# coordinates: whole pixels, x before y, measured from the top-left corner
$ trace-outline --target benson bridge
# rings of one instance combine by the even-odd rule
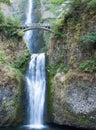
[[[51,29],[51,25],[49,24],[44,23],[46,24],[43,23],[32,23],[31,25],[27,25],[21,26],[21,29],[25,32],[29,30],[38,29],[42,29],[53,33],[55,32]]]
[[[10,29],[10,27],[17,28],[18,29],[22,29],[22,31],[26,32],[27,31],[35,29],[42,29],[46,31],[48,31],[52,33],[53,33],[55,32],[51,29],[52,25],[45,23],[33,23],[30,25],[26,24],[28,25],[15,26],[7,25],[1,25],[0,28],[1,28],[5,27]]]

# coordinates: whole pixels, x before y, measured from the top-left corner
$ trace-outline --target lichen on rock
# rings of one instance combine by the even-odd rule
[[[94,80],[94,79],[90,81],[90,77],[93,75],[87,74],[89,75],[83,74],[79,74],[81,73],[69,71],[67,74],[61,74],[63,73],[56,74],[56,76],[54,78],[54,97],[53,108],[53,112],[54,122],[56,123],[70,125],[79,127],[83,127],[90,128],[95,127],[96,121],[96,87],[96,83]],[[96,81],[96,76],[95,79]]]
[[[20,41],[17,40],[19,39],[11,39],[11,38],[6,40],[6,37],[4,37],[3,41],[0,39],[0,59],[0,126],[8,126],[15,125],[19,124],[23,122],[23,103],[24,85],[24,78],[23,74],[26,68],[25,67],[29,58],[29,54],[25,44]],[[26,63],[25,61],[26,59]]]
[[[0,126],[4,126],[15,125],[16,123],[20,123],[22,120],[22,112],[21,110],[23,106],[21,106],[22,100],[22,92],[23,86],[21,86],[23,81],[23,77],[22,74],[18,75],[15,73],[14,72],[15,69],[11,69],[13,68],[7,66],[7,67],[3,65],[0,65]],[[17,78],[19,75],[19,81]]]
[[[89,6],[90,1],[73,1],[75,0],[69,2],[72,2],[72,6],[68,7],[68,11],[63,14],[60,20],[57,21],[57,23],[54,28],[55,32],[51,38],[51,40],[48,53],[50,65],[52,70],[51,72],[53,77],[52,81],[53,97],[53,122],[58,124],[65,125],[80,127],[89,128],[94,128],[96,129],[96,79],[96,58],[94,58],[94,55],[96,51],[95,38],[96,38],[95,33],[96,35],[96,23],[95,25],[96,18],[95,13],[96,15],[96,11],[95,9],[96,5],[90,5],[90,9]],[[63,66],[60,68],[61,64]],[[61,71],[56,71],[59,70]]]

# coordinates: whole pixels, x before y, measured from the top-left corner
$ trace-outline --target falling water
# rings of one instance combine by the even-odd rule
[[[26,81],[27,95],[28,100],[27,109],[27,115],[28,115],[27,119],[28,119],[27,123],[29,127],[34,128],[41,128],[43,125],[44,106],[45,98],[45,89],[46,83],[45,76],[46,78],[45,71],[45,54],[43,53],[39,54],[32,54],[31,56],[31,60],[30,60],[28,69],[25,77]],[[33,4],[33,0],[28,0],[28,11],[27,11],[25,24],[27,25],[32,24],[32,18]],[[33,42],[31,41],[32,39],[33,31],[29,31],[25,33],[24,38],[26,42],[28,48],[31,53],[32,53],[32,50],[30,49],[35,49],[30,46],[32,46],[30,42]]]
[[[45,73],[45,54],[43,53],[39,54],[33,54],[31,55],[31,59],[29,63],[29,67],[26,75],[27,88],[28,100],[29,98],[28,107],[27,105],[29,114],[28,120],[29,126],[30,124],[32,128],[35,127],[41,127],[43,124],[43,117],[44,109],[45,95],[45,91],[46,81],[45,76],[46,78]]]
[[[28,0],[28,2],[26,14],[26,18],[25,25],[31,25],[32,23],[32,17],[33,5],[32,0]],[[30,43],[33,32],[32,30],[25,32],[24,38],[27,46],[30,52],[31,52],[31,43]]]

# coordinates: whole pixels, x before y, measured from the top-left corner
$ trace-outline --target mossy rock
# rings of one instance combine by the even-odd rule
[[[53,83],[54,96],[53,97],[53,117],[54,117],[53,121],[56,123],[64,125],[66,124],[67,125],[79,127],[90,128],[95,128],[96,120],[96,84],[94,80],[94,76],[91,74],[79,73],[75,71],[71,70],[69,72],[65,74],[63,73],[59,73],[55,75]]]

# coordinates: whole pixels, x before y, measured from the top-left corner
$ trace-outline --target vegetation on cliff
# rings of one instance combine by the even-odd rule
[[[1,0],[0,2],[5,3],[9,5],[11,4],[10,0]]]
[[[60,54],[58,52],[58,59],[56,58],[57,65],[58,67],[58,62],[65,64],[67,63],[68,66],[75,68],[75,66],[81,69],[82,71],[87,72],[95,72],[96,70],[96,48],[96,32],[95,23],[96,19],[95,15],[96,15],[95,5],[96,2],[93,0],[91,2],[88,0],[87,1],[83,0],[76,0],[78,1],[72,0],[67,2],[67,0],[62,4],[65,4],[65,6],[61,9],[65,10],[67,7],[67,13],[66,11],[63,13],[61,18],[57,20],[55,27],[54,25],[55,32],[53,40],[50,46],[51,49],[55,48],[54,49],[54,51],[56,51],[60,52]],[[67,62],[65,62],[64,57],[64,52],[67,57]],[[70,55],[68,57],[68,53],[69,51]],[[59,46],[61,46],[61,50],[60,48]],[[58,2],[58,1],[59,0],[55,1]],[[49,52],[50,54],[50,49]],[[58,45],[58,49],[57,47]],[[63,51],[62,49],[63,47]],[[86,58],[85,56],[86,54]],[[77,49],[79,50],[76,50]],[[61,54],[61,57],[60,55]],[[59,57],[60,56],[60,59]]]
[[[18,19],[14,19],[11,17],[5,17],[3,13],[1,6],[0,8],[0,126],[5,126],[14,125],[18,123],[22,122],[23,118],[22,117],[23,104],[22,96],[23,98],[24,85],[23,83],[24,79],[23,75],[26,69],[27,62],[29,58],[29,54],[30,55],[23,40],[22,39],[22,32],[21,32],[16,28],[20,23]],[[9,2],[7,1],[0,1],[1,2]]]
[[[52,35],[48,53],[50,61],[50,68],[48,68],[51,76],[51,84],[50,89],[52,93],[53,97],[53,109],[52,107],[53,113],[53,119],[55,123],[71,125],[79,127],[87,127],[93,128],[95,123],[96,123],[96,114],[94,114],[96,111],[92,107],[96,108],[95,104],[94,104],[96,102],[95,97],[96,91],[96,8],[96,1],[94,0],[66,0],[62,2],[62,0],[59,1],[57,0],[56,1],[52,0],[51,4],[57,4],[62,8],[56,12],[58,12],[59,11],[55,26],[54,27],[55,33]],[[94,105],[88,105],[93,103]],[[93,91],[94,89],[94,93],[93,95]]]

